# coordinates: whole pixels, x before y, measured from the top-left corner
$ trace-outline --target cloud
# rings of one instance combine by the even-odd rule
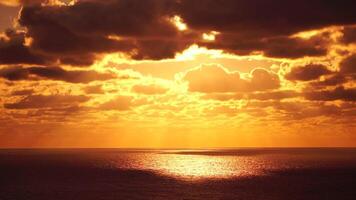
[[[1,68],[0,71],[0,77],[11,81],[24,80],[28,79],[29,77],[29,72],[23,68],[19,66],[13,66],[15,67],[11,67]]]
[[[303,0],[295,1],[289,1],[279,0],[271,1],[249,0],[226,0],[222,2],[211,0],[206,0],[203,5],[200,0],[180,0],[178,4],[178,12],[190,28],[201,30],[214,30],[220,32],[226,32],[233,33],[243,38],[255,38],[272,37],[284,35],[290,35],[294,33],[334,25],[344,25],[356,23],[356,15],[353,9],[356,5],[353,1],[332,2],[320,0],[312,1]]]
[[[11,96],[26,96],[31,95],[35,92],[34,91],[33,89],[26,89],[24,90],[18,90],[11,92]]]
[[[59,67],[29,67],[25,68],[25,67],[16,66],[14,67],[8,67],[0,69],[0,78],[4,78],[8,80],[14,81],[23,80],[30,80],[34,78],[33,76],[41,79],[58,80],[67,82],[72,83],[88,83],[94,81],[102,81],[116,78],[115,74],[105,73],[100,73],[95,71],[83,70],[66,70]]]
[[[104,94],[105,92],[102,88],[102,86],[100,85],[96,85],[92,86],[88,86],[84,88],[85,93],[88,94]]]
[[[241,93],[233,93],[235,94],[227,93],[207,93],[202,96],[203,99],[207,99],[209,100],[211,99],[221,101],[238,100],[242,99],[247,98],[247,96]]]
[[[301,94],[295,91],[291,90],[283,90],[279,91],[263,92],[253,93],[248,95],[248,98],[250,99],[263,100],[261,101],[268,100],[279,100],[284,99],[293,98],[301,96]]]
[[[131,96],[118,96],[113,99],[100,105],[99,108],[103,110],[114,110],[123,111],[130,110],[133,105],[133,97]]]
[[[304,57],[309,56],[322,56],[327,54],[328,50],[328,46],[329,42],[327,37],[315,36],[309,39],[305,39],[293,37],[285,36],[281,36],[269,38],[261,38],[251,39],[238,36],[240,35],[230,34],[232,33],[224,34],[222,33],[216,36],[216,40],[212,42],[200,42],[199,44],[207,47],[213,49],[221,49],[227,52],[237,54],[243,55],[247,55],[256,52],[263,52],[264,55],[268,57],[284,58],[288,58],[292,59]]]
[[[13,30],[7,30],[2,38],[0,35],[0,64],[44,64],[46,61],[48,59],[35,53],[30,49],[26,46],[24,45],[25,41],[25,33],[23,32],[17,32]]]
[[[58,3],[62,1],[71,1],[69,0],[0,0],[0,4],[2,4],[8,6],[13,6],[15,7],[23,5],[39,4],[44,3],[51,3],[53,4]]]
[[[268,90],[272,89],[276,89],[280,87],[280,82],[278,76],[272,72],[268,71],[264,69],[254,69],[250,74],[250,79],[245,79],[241,78],[239,72],[229,72],[223,67],[219,65],[203,65],[187,72],[184,76],[184,80],[188,81],[190,91],[207,93],[222,92],[247,92]]]
[[[351,55],[344,59],[340,64],[340,72],[343,74],[356,74],[356,54],[352,54],[354,55]]]
[[[5,103],[4,106],[7,109],[28,109],[49,108],[55,108],[62,107],[71,106],[88,101],[90,98],[86,96],[80,95],[81,96],[61,95],[51,95],[47,96],[43,95],[30,95],[26,97],[17,102],[13,103]]]
[[[338,73],[335,73],[335,74],[329,77],[324,79],[325,80],[310,83],[310,86],[315,87],[320,87],[333,86],[340,85],[347,82],[349,79],[348,77]]]
[[[168,90],[169,89],[158,85],[153,84],[147,85],[140,84],[142,85],[137,85],[133,86],[132,90],[137,93],[145,94],[148,95],[163,94],[167,92]]]
[[[325,37],[315,36],[309,39],[285,37],[274,38],[263,41],[263,47],[260,49],[256,49],[263,51],[265,56],[269,57],[286,58],[290,58],[292,59],[305,57],[307,56],[312,57],[323,56],[327,54],[328,50],[328,41]]]
[[[305,92],[304,95],[307,100],[318,101],[332,101],[336,100],[351,101],[356,101],[356,88],[346,88],[346,89],[342,86],[340,86],[332,90],[325,90],[319,91]]]
[[[324,75],[327,75],[332,73],[326,66],[319,64],[310,64],[303,66],[299,66],[292,68],[290,72],[287,74],[285,76],[286,79],[294,81],[309,81],[317,79]]]
[[[20,2],[17,0],[0,0],[0,5],[3,4],[1,5],[10,6],[19,6]]]
[[[13,1],[12,5],[17,4],[23,4],[18,23],[27,30],[26,37],[31,39],[31,43],[24,45],[24,35],[9,40],[0,42],[0,51],[4,52],[0,58],[0,63],[13,64],[52,64],[57,61],[63,64],[79,66],[85,66],[93,64],[100,54],[119,52],[137,60],[151,59],[158,60],[175,57],[176,53],[181,52],[192,44],[197,44],[215,49],[221,49],[227,52],[237,54],[249,54],[258,52],[268,57],[289,58],[293,59],[308,56],[322,56],[327,54],[330,41],[330,35],[322,33],[309,38],[290,37],[295,33],[337,25],[348,25],[356,23],[356,15],[351,8],[356,4],[352,2],[334,3],[319,0],[311,2],[305,0],[291,3],[280,0],[271,2],[236,0],[227,0],[221,3],[211,0],[204,1],[204,5],[195,0],[182,0],[178,1],[164,0],[111,0],[107,1],[91,0],[81,0],[66,6],[59,6],[60,3],[37,0],[39,1]],[[180,16],[183,22],[187,24],[188,30],[180,32],[171,19],[175,16]],[[202,41],[201,34],[213,31],[219,32],[214,41]],[[344,37],[347,41],[352,40],[352,28],[344,28]],[[47,5],[40,5],[44,1]],[[259,13],[258,17],[253,13]],[[312,20],[309,16],[313,16]]]
[[[341,40],[342,42],[347,44],[356,43],[356,27],[354,26],[350,26],[348,27],[344,27],[342,31],[343,35],[342,39]]]
[[[337,123],[338,120],[344,120],[348,121],[348,118],[355,116],[356,112],[352,107],[350,110],[349,106],[343,103],[339,106],[333,105],[328,105],[323,102],[302,102],[272,101],[249,101],[244,109],[256,109],[258,114],[255,116],[260,116],[260,113],[265,109],[273,108],[274,113],[268,112],[264,116],[272,115],[276,118],[280,118],[280,120],[303,120],[308,118],[323,117],[327,117],[333,119],[333,123]],[[345,121],[342,123],[346,123]]]
[[[227,93],[229,94],[223,93],[209,93],[204,95],[202,99],[212,99],[221,101],[238,100],[242,99],[249,100],[258,100],[262,101],[273,100],[279,100],[298,97],[302,94],[292,90],[281,90],[279,91],[267,91],[263,92],[243,93]]]
[[[306,85],[309,90],[316,90],[314,91],[325,89],[323,88],[328,87],[335,86],[333,87],[343,88],[344,84],[349,84],[350,82],[351,86],[356,78],[356,73],[355,69],[356,63],[356,54],[351,54],[343,59],[339,64],[338,70],[334,71],[329,70],[325,65],[317,64],[311,64],[304,66],[299,66],[292,68],[290,72],[285,75],[285,78],[294,82],[301,81],[311,81]]]
[[[248,85],[249,89],[253,91],[261,91],[265,90],[276,89],[280,87],[280,81],[278,75],[270,71],[260,68],[255,68],[257,69],[252,70],[251,75],[251,79],[249,84]]]
[[[173,23],[169,19],[173,14],[169,6],[174,1],[159,0],[149,0],[145,1],[131,0],[116,0],[104,1],[94,0],[92,1],[79,1],[75,4],[71,6],[51,6],[29,5],[23,7],[19,20],[20,24],[28,29],[28,36],[33,39],[32,48],[50,55],[58,57],[62,63],[75,64],[91,64],[95,59],[95,54],[117,52],[123,52],[135,59],[156,59],[171,58],[175,56],[175,53],[183,50],[192,43],[184,41],[185,36],[180,33]],[[72,54],[83,56],[83,60],[72,62],[72,58],[78,58]]]
[[[262,51],[265,56],[285,58],[299,58],[307,56],[322,56],[327,54],[330,40],[330,35],[326,34],[318,34],[309,38],[304,38],[290,37],[296,33],[337,25],[348,25],[356,23],[356,15],[352,9],[348,6],[355,6],[356,2],[326,2],[321,0],[313,1],[292,1],[294,2],[279,0],[275,1],[243,0],[228,0],[221,2],[210,0],[205,1],[203,6],[199,0],[182,0],[178,2],[179,14],[187,25],[193,30],[205,32],[216,31],[220,33],[216,36],[216,40],[211,42],[201,42],[200,44],[213,49],[221,49],[231,53],[240,54],[248,54],[258,51]],[[312,20],[309,16],[313,16]]]
[[[296,79],[299,74],[299,80],[311,78],[319,78],[318,76],[324,75],[328,75],[322,80],[316,81],[310,83],[309,86],[320,88],[328,86],[340,86],[343,84],[348,83],[352,83],[355,79],[356,81],[356,54],[351,54],[342,60],[339,65],[339,70],[334,72],[329,71],[326,67],[318,66],[320,67],[312,69],[302,68],[303,69],[294,68],[294,74],[293,72],[293,68],[291,73],[286,75],[286,78],[291,80]]]

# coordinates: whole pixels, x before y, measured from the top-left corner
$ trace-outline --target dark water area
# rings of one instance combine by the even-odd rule
[[[151,199],[213,199],[276,200],[316,200],[323,199],[352,200],[356,199],[356,149],[334,148],[254,149],[250,149],[198,150],[124,150],[120,149],[34,150],[0,150],[0,200],[33,200],[64,200],[69,199],[78,200]]]

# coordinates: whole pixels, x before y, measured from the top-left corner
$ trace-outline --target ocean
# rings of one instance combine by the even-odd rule
[[[239,149],[36,149],[6,149],[0,150],[0,200],[100,200],[143,199],[166,200],[251,200],[317,200],[321,199],[350,200],[356,200],[356,149],[352,148],[241,148]]]

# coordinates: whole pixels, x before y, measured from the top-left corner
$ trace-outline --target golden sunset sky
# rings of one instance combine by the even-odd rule
[[[75,0],[71,1],[49,0],[0,1],[0,148],[59,147],[127,147],[164,148],[306,146],[356,146],[356,1],[300,0],[296,1],[224,0]]]

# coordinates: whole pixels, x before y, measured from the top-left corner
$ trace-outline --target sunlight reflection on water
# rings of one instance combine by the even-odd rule
[[[129,156],[125,158],[120,155],[116,156],[115,167],[118,168],[149,170],[160,174],[182,179],[191,179],[214,178],[226,178],[259,175],[263,174],[262,167],[263,161],[250,157],[228,156],[216,156],[194,155],[190,155],[163,153],[158,153],[154,154],[150,153],[142,153],[138,154],[135,154],[135,159],[130,158]]]
[[[151,163],[148,163],[148,168],[150,168],[158,170],[164,174],[170,175],[177,176],[181,178],[225,178],[237,176],[244,176],[256,174],[258,173],[256,169],[250,166],[254,164],[249,159],[240,157],[214,156],[190,155],[180,155],[169,154],[165,155],[161,155]]]
[[[197,180],[195,179],[216,178],[220,179],[227,178],[232,178],[267,175],[276,170],[307,168],[313,168],[323,166],[331,166],[334,164],[340,165],[342,160],[347,164],[351,160],[355,159],[351,156],[356,154],[354,153],[333,150],[329,152],[325,150],[321,151],[316,149],[313,150],[274,150],[252,151],[252,154],[247,151],[240,150],[228,151],[169,151],[159,150],[161,151],[113,153],[104,163],[108,164],[110,168],[137,170],[151,171],[162,175],[180,179]]]

